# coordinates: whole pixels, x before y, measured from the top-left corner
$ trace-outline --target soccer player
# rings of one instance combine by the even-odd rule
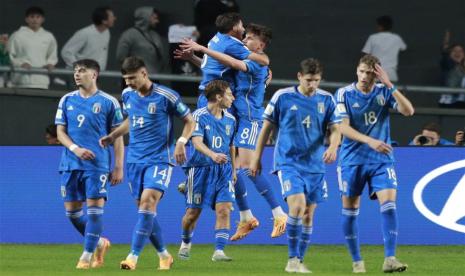
[[[74,80],[79,89],[63,96],[60,101],[55,119],[58,139],[65,148],[63,152],[59,168],[62,176],[61,185],[61,191],[67,215],[76,229],[84,236],[84,250],[76,267],[78,269],[85,269],[101,267],[104,262],[104,256],[110,246],[109,240],[101,236],[103,225],[102,217],[104,204],[107,197],[108,185],[109,180],[113,186],[120,183],[123,177],[124,146],[122,138],[116,139],[114,143],[115,165],[110,175],[110,150],[99,147],[99,138],[107,134],[113,129],[120,125],[123,119],[119,103],[115,98],[98,89],[96,84],[100,68],[96,61],[87,59],[75,61],[74,66]],[[87,217],[83,212],[83,202],[87,203]]]
[[[173,114],[182,119],[184,123],[184,128],[174,150],[174,158],[180,165],[186,161],[185,144],[190,137],[195,125],[189,109],[181,100],[178,93],[164,86],[153,83],[149,79],[145,64],[139,57],[129,57],[124,60],[121,70],[124,80],[129,87],[122,92],[123,110],[127,116],[122,125],[106,136],[101,138],[100,143],[104,146],[109,144],[117,138],[129,132],[129,142],[127,158],[127,175],[131,189],[131,194],[135,199],[138,206],[138,220],[133,233],[130,254],[120,264],[121,269],[134,270],[147,238],[149,238],[156,249],[160,258],[159,269],[164,270],[169,270],[174,260],[164,246],[161,228],[157,218],[156,208],[158,204],[169,185],[173,167],[172,152],[172,143],[173,139],[172,126]]]
[[[277,237],[285,233],[285,229],[287,217],[279,204],[267,178],[263,175],[258,175],[252,178],[249,173],[249,161],[255,149],[255,145],[262,125],[263,103],[263,99],[265,91],[266,83],[269,77],[269,70],[267,66],[263,66],[252,60],[238,60],[228,55],[213,50],[200,45],[190,40],[186,40],[182,46],[185,50],[199,51],[217,60],[228,67],[237,70],[235,77],[236,88],[235,93],[235,100],[233,104],[235,115],[238,121],[238,129],[234,144],[238,148],[237,157],[238,169],[237,173],[238,179],[235,186],[235,194],[240,213],[240,221],[236,232],[231,238],[232,241],[238,240],[246,236],[259,225],[259,221],[254,217],[248,205],[246,185],[254,185],[259,193],[264,197],[272,210],[274,221],[274,225],[271,237]],[[263,54],[264,49],[270,41],[272,35],[270,29],[264,26],[251,23],[246,27],[246,35],[243,41],[247,48],[253,52],[259,54]]]
[[[263,114],[264,120],[263,127],[259,135],[255,152],[250,162],[250,171],[253,177],[260,173],[261,167],[260,161],[266,141],[271,130],[275,128],[278,130],[274,156],[274,170],[278,175],[282,190],[283,197],[287,202],[289,209],[287,222],[288,250],[289,258],[285,270],[285,272],[312,273],[303,263],[313,229],[313,216],[318,203],[325,201],[327,194],[326,183],[324,179],[325,163],[335,162],[338,147],[341,138],[339,130],[340,118],[336,109],[336,104],[331,94],[318,88],[322,75],[322,65],[315,59],[310,58],[302,61],[300,65],[300,70],[297,74],[299,85],[278,90],[273,96]],[[327,129],[331,132],[329,139],[330,145],[325,149],[324,140]]]
[[[366,55],[360,59],[357,69],[358,82],[339,89],[336,94],[337,108],[342,118],[341,131],[344,137],[341,148],[338,171],[339,187],[342,194],[342,226],[347,245],[353,260],[353,272],[363,274],[366,270],[360,253],[357,218],[359,213],[360,197],[365,186],[368,185],[369,194],[371,199],[379,200],[385,251],[384,272],[400,272],[407,269],[407,265],[398,261],[395,257],[398,229],[397,222],[396,199],[397,180],[393,164],[394,160],[391,146],[389,116],[389,109],[393,108],[405,116],[412,116],[414,112],[413,106],[407,98],[401,94],[391,82],[387,74],[381,66],[379,59],[371,55]],[[377,79],[381,82],[376,84]]]
[[[182,259],[189,259],[190,254],[192,234],[197,221],[203,208],[210,207],[215,210],[216,215],[215,234],[215,250],[211,261],[231,261],[232,259],[224,254],[224,248],[229,239],[230,221],[230,213],[234,196],[234,186],[235,176],[234,165],[235,149],[233,145],[233,139],[236,126],[236,120],[226,109],[231,107],[234,97],[228,83],[222,80],[213,80],[206,86],[205,95],[208,101],[207,106],[196,110],[193,114],[196,122],[196,127],[191,139],[195,149],[184,169],[188,177],[187,182],[186,201],[187,209],[182,221],[183,232],[182,237],[182,243],[178,255]]]
[[[254,60],[263,65],[269,65],[269,60],[266,55],[254,53],[245,47],[241,40],[244,33],[244,27],[239,13],[226,13],[217,17],[215,23],[219,32],[208,42],[208,48],[231,56],[240,60],[249,59]],[[233,93],[235,92],[234,79],[234,71],[222,64],[217,59],[209,58],[207,54],[201,59],[191,53],[189,54],[185,51],[177,50],[174,57],[188,60],[192,63],[201,68],[202,72],[202,79],[199,86],[200,93],[197,104],[197,108],[205,107],[208,104],[204,94],[205,86],[211,81],[217,79],[222,79],[228,82]]]

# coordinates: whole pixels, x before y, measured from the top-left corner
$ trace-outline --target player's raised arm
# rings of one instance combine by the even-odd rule
[[[269,136],[272,130],[274,129],[275,125],[269,121],[268,120],[264,120],[262,129],[261,129],[257,142],[256,148],[251,160],[250,161],[250,172],[252,176],[255,176],[261,172],[261,157],[265,146]]]
[[[184,126],[181,136],[177,141],[175,148],[174,155],[176,162],[181,165],[185,163],[187,159],[186,151],[185,149],[185,145],[190,138],[194,130],[195,126],[195,121],[190,113],[183,118]]]
[[[270,60],[268,56],[264,53],[251,53],[248,57],[248,59],[255,61],[260,64],[264,66],[268,66],[270,64]]]
[[[374,71],[377,77],[387,88],[391,90],[392,95],[395,99],[397,104],[397,109],[402,115],[407,116],[412,116],[414,113],[414,109],[412,104],[395,86],[389,79],[388,75],[385,71],[380,65],[376,64],[375,66],[375,70]]]
[[[201,45],[200,45],[192,40],[185,39],[180,46],[184,51],[190,51],[201,52],[217,60],[224,65],[233,69],[243,71],[247,71],[247,67],[245,62],[234,58],[226,54],[215,51]]]
[[[68,135],[67,133],[66,126],[62,125],[57,125],[57,137],[61,144],[66,147],[77,156],[81,159],[86,160],[90,160],[95,159],[95,155],[91,150],[84,148],[82,148],[75,144]]]
[[[187,61],[199,68],[201,67],[202,59],[195,55],[193,51],[183,50],[179,49],[175,49],[173,53],[175,59],[179,59]]]

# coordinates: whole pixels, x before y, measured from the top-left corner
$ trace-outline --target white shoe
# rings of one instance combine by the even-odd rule
[[[219,262],[227,262],[232,261],[232,258],[229,257],[225,255],[224,251],[220,250],[215,250],[215,251],[212,257],[212,261]]]
[[[298,257],[294,257],[289,259],[286,266],[285,271],[291,273],[295,273],[299,271],[300,265],[300,261]]]
[[[353,273],[366,273],[365,264],[364,266],[364,261],[360,260],[362,261],[353,262],[352,266],[353,268]]]
[[[308,269],[304,263],[300,262],[299,267],[297,273],[312,273],[312,271]]]
[[[396,272],[401,272],[405,271],[408,267],[408,265],[406,264],[404,264],[399,261],[394,257],[386,257],[383,264],[383,272],[387,273]]]
[[[189,260],[190,258],[190,256],[191,244],[186,245],[183,243],[180,248],[178,252],[178,255],[179,259],[184,260]]]

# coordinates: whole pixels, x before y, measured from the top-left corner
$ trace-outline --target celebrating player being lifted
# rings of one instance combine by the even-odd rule
[[[196,110],[193,114],[196,124],[192,137],[192,143],[195,148],[191,157],[184,167],[187,177],[186,205],[187,209],[182,221],[182,242],[178,256],[182,259],[189,259],[190,255],[191,243],[194,228],[203,208],[210,207],[215,210],[216,215],[215,234],[215,250],[212,257],[212,261],[231,261],[231,258],[225,255],[224,248],[229,239],[230,221],[230,213],[234,196],[234,183],[235,179],[234,160],[235,149],[233,145],[233,139],[236,126],[236,119],[226,111],[232,104],[234,98],[227,82],[220,80],[213,80],[206,86],[205,95],[208,101],[207,106]]]
[[[233,104],[233,110],[238,123],[238,128],[234,143],[237,148],[237,182],[235,186],[235,194],[240,213],[240,221],[236,232],[230,239],[234,241],[243,238],[259,225],[258,221],[253,215],[247,200],[247,186],[254,186],[265,199],[271,208],[274,219],[274,225],[271,237],[277,237],[285,233],[285,229],[287,217],[278,202],[268,179],[265,175],[250,176],[249,169],[249,161],[255,149],[258,135],[262,126],[263,102],[266,84],[270,77],[268,67],[249,59],[238,60],[230,56],[199,45],[191,40],[187,40],[180,46],[187,51],[199,51],[218,61],[228,67],[237,70],[235,74],[235,89],[234,94],[236,99]],[[272,38],[271,30],[264,26],[251,23],[247,25],[244,42],[248,49],[257,54],[262,54],[265,48]]]
[[[97,62],[93,60],[85,59],[77,61],[73,64],[74,70],[74,80],[79,89],[67,94],[60,100],[55,120],[58,139],[65,147],[62,156],[59,169],[62,176],[61,189],[67,215],[76,229],[84,236],[84,251],[76,267],[78,269],[85,269],[101,267],[104,261],[103,257],[110,246],[108,239],[101,237],[103,226],[102,220],[104,203],[107,197],[109,180],[114,185],[120,183],[123,177],[124,144],[122,138],[114,140],[115,166],[113,171],[110,175],[110,150],[99,147],[99,137],[106,135],[113,129],[120,125],[123,119],[118,101],[113,97],[97,88],[96,84],[100,68]],[[87,202],[87,217],[83,211],[83,202]]]
[[[398,91],[396,87],[392,84],[377,58],[371,55],[366,55],[360,59],[357,69],[358,82],[339,89],[336,94],[337,108],[343,119],[341,126],[341,131],[344,136],[341,148],[338,171],[339,187],[342,194],[342,212],[343,230],[348,248],[353,260],[353,273],[364,273],[366,269],[360,253],[357,218],[359,213],[360,197],[365,186],[367,183],[371,200],[378,198],[382,219],[382,228],[385,251],[384,272],[400,272],[407,269],[407,265],[399,262],[395,257],[398,229],[397,223],[396,198],[397,180],[393,164],[394,160],[391,146],[389,116],[389,108],[395,109],[405,116],[412,116],[414,112],[413,107],[409,100]],[[377,78],[381,83],[375,84]]]
[[[181,100],[178,93],[164,86],[155,84],[150,81],[144,62],[140,58],[134,57],[129,57],[124,60],[121,70],[125,81],[128,86],[122,93],[123,109],[127,116],[122,125],[106,136],[101,138],[100,142],[104,146],[110,144],[117,138],[129,132],[129,142],[127,158],[127,175],[132,195],[135,199],[138,206],[138,221],[133,232],[130,255],[120,263],[121,269],[134,270],[141,252],[148,237],[156,249],[160,258],[159,269],[166,270],[170,269],[173,259],[166,249],[163,243],[161,228],[157,218],[156,208],[164,193],[168,188],[172,172],[173,161],[171,157],[173,136],[173,114],[182,119],[184,123],[184,128],[174,150],[174,158],[180,165],[186,161],[185,144],[190,137],[195,125],[189,109]]]
[[[318,61],[310,58],[302,61],[297,75],[300,85],[278,90],[273,96],[265,110],[263,116],[265,120],[257,142],[256,151],[250,162],[250,170],[253,176],[259,174],[261,169],[261,156],[270,132],[275,127],[278,131],[274,157],[274,170],[278,175],[282,190],[283,197],[287,202],[289,209],[287,224],[288,248],[289,257],[285,271],[289,272],[308,273],[312,272],[302,263],[310,241],[310,237],[313,230],[313,216],[318,203],[325,201],[327,194],[326,183],[324,179],[325,163],[330,163],[335,161],[340,138],[339,125],[340,119],[336,110],[336,104],[331,94],[318,88],[322,75],[322,67]],[[324,142],[327,129],[331,132],[329,139],[330,145],[325,149]]]

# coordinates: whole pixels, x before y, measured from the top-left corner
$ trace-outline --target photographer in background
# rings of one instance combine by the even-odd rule
[[[451,146],[456,145],[452,142],[447,140],[440,137],[441,133],[440,125],[434,122],[430,122],[423,126],[420,134],[416,135],[413,140],[408,145],[421,146]],[[456,135],[456,143],[457,141],[457,137],[459,138],[461,137]],[[462,144],[463,142],[463,133],[462,136]]]

